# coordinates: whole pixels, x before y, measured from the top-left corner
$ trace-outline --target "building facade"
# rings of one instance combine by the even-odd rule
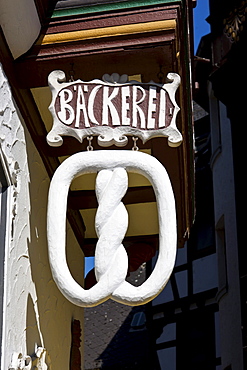
[[[51,357],[53,368],[69,368],[71,341],[71,325],[74,318],[83,322],[83,313],[76,307],[71,305],[58,291],[52,280],[47,253],[46,228],[46,201],[49,184],[49,179],[39,154],[35,147],[14,99],[6,75],[1,68],[1,297],[1,369],[12,369],[27,368],[32,359],[33,366],[38,365],[43,369],[51,366]],[[68,257],[71,264],[75,266],[78,273],[78,279],[83,280],[83,258],[70,226],[68,224],[68,233],[71,239],[71,250],[72,254]],[[46,352],[47,347],[51,349]]]
[[[0,267],[1,279],[1,369],[85,369],[182,369],[185,365],[191,369],[242,370],[246,365],[246,274],[243,243],[243,146],[239,140],[240,124],[245,121],[245,94],[244,90],[246,57],[246,1],[210,1],[210,17],[211,33],[202,39],[194,59],[192,16],[195,1],[147,0],[143,1],[71,0],[63,1],[0,1],[0,52],[1,72],[0,79],[1,237]],[[92,145],[94,150],[102,149],[96,140],[79,142],[70,137],[64,137],[62,147],[50,147],[45,139],[53,123],[48,108],[52,97],[47,80],[50,73],[55,70],[65,71],[67,81],[101,79],[106,72],[111,78],[125,74],[141,83],[164,83],[167,75],[171,71],[179,74],[182,80],[176,96],[180,111],[176,121],[183,138],[182,144],[176,148],[168,147],[167,138],[154,138],[144,143],[138,140],[139,149],[157,158],[167,170],[172,184],[176,201],[178,242],[177,260],[172,276],[164,291],[150,303],[136,307],[125,306],[109,300],[96,307],[83,309],[72,304],[60,293],[53,280],[49,265],[46,227],[47,199],[50,181],[57,167],[68,157]],[[128,281],[137,286],[151,273],[157,257],[159,231],[155,197],[150,183],[141,177],[131,174],[129,178],[129,189],[124,201],[130,217],[130,225],[123,243],[129,256]],[[84,257],[93,257],[97,240],[94,224],[97,203],[94,192],[95,176],[89,176],[73,181],[69,193],[67,215],[67,260],[74,279],[88,290],[96,283],[92,270],[84,281]],[[131,150],[134,144],[130,137],[126,149]],[[109,150],[123,150],[112,146]]]
[[[239,123],[245,121],[245,90],[241,87],[245,83],[246,43],[246,17],[247,5],[245,1],[217,2],[213,0],[209,2],[210,14],[207,20],[211,28],[211,33],[203,37],[196,54],[194,76],[195,88],[193,96],[194,102],[193,106],[195,141],[195,184],[196,214],[189,238],[182,249],[178,249],[176,265],[169,283],[162,294],[138,313],[139,325],[133,326],[135,312],[128,312],[111,339],[105,341],[106,349],[98,342],[92,349],[92,334],[88,333],[85,350],[87,369],[98,368],[114,369],[114,357],[112,353],[114,346],[134,340],[132,360],[129,359],[130,350],[116,352],[126,368],[181,369],[186,365],[193,369],[244,369],[246,365],[246,293],[245,282],[246,272],[243,254],[243,211],[245,197],[241,180],[244,156],[243,147],[239,142]],[[140,351],[135,338],[144,338],[149,347],[145,347],[145,365],[139,362],[135,354]],[[117,326],[114,308],[102,307],[108,318]],[[89,330],[90,324],[97,323],[96,313],[88,312],[85,328]],[[103,325],[98,325],[97,332],[103,331]],[[124,338],[121,342],[120,333],[124,332]]]
[[[234,73],[244,76],[244,67],[246,59],[245,51],[246,45],[246,24],[245,19],[246,9],[246,2],[234,1],[222,2],[210,1],[210,14],[208,19],[211,29],[211,33],[202,39],[198,52],[199,57],[196,68],[196,78],[199,83],[199,89],[195,96],[198,103],[207,108],[210,116],[211,154],[210,164],[213,182],[214,216],[214,224],[216,239],[215,243],[218,262],[218,287],[217,300],[219,308],[221,348],[221,361],[223,369],[246,368],[246,338],[245,329],[246,315],[245,292],[245,269],[243,259],[243,234],[242,217],[244,196],[240,178],[240,170],[244,157],[243,147],[238,143],[238,130],[236,122],[245,121],[245,114],[243,102],[245,98],[245,93],[241,86],[244,81],[245,77],[238,79],[229,77]],[[228,95],[228,90],[234,93]]]

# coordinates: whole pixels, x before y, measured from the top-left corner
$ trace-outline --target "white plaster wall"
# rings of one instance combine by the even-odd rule
[[[0,0],[0,24],[2,28],[9,47],[12,54],[15,59],[27,51],[31,47],[38,36],[40,31],[41,26],[37,12],[34,0]]]
[[[45,347],[47,351],[46,362],[49,369],[58,370],[68,370],[71,339],[71,322],[73,318],[80,320],[83,328],[83,310],[71,304],[61,295],[52,279],[48,259],[46,236],[46,220],[47,196],[49,185],[49,179],[39,155],[12,100],[10,87],[0,65],[0,145],[5,158],[10,176],[13,183],[10,190],[9,225],[5,256],[5,284],[4,307],[4,320],[1,369],[8,369],[13,351],[31,356],[35,349],[35,345]],[[69,242],[68,255],[68,263],[75,279],[81,284],[83,283],[83,256],[69,226],[67,232]]]
[[[235,196],[232,154],[231,135],[231,125],[227,115],[225,106],[219,102],[219,107],[215,110],[215,102],[214,97],[211,102],[211,129],[213,149],[213,160],[212,165],[214,196],[215,220],[215,225],[224,215],[225,231],[226,254],[228,285],[229,285],[227,293],[219,298],[221,343],[222,369],[232,364],[232,369],[243,370],[242,353],[242,343],[240,303],[239,277],[238,266],[238,252],[235,210]],[[217,117],[221,118],[217,129]],[[219,117],[216,110],[219,109]],[[218,245],[216,245],[217,250],[218,252]]]

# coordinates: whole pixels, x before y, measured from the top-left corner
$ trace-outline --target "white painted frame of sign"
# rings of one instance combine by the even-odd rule
[[[115,128],[103,126],[84,129],[72,128],[60,122],[55,111],[55,101],[58,94],[61,89],[65,88],[77,83],[94,84],[98,84],[115,87],[135,84],[140,85],[140,83],[136,81],[130,81],[123,84],[106,82],[96,79],[89,82],[85,82],[80,80],[66,82],[66,76],[64,72],[60,70],[55,70],[49,74],[48,81],[52,94],[52,100],[49,109],[53,118],[53,126],[47,137],[48,145],[56,147],[61,146],[63,142],[63,136],[71,136],[76,138],[81,143],[85,137],[92,136],[98,136],[98,144],[103,147],[114,145],[121,147],[125,146],[127,144],[128,140],[127,136],[140,137],[144,144],[148,140],[154,137],[168,137],[168,144],[172,147],[176,147],[180,145],[182,141],[182,136],[176,125],[176,117],[180,109],[175,100],[175,94],[180,83],[180,76],[175,73],[168,73],[167,78],[168,83],[162,84],[158,84],[152,81],[141,85],[154,85],[164,89],[168,94],[174,107],[174,110],[170,125],[168,127],[155,130],[142,130],[128,126],[120,126]]]

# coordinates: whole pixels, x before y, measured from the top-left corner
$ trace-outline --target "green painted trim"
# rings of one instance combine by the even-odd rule
[[[131,0],[133,1],[128,1],[116,3],[101,4],[93,6],[87,6],[75,8],[67,8],[54,10],[51,16],[52,18],[61,17],[73,16],[86,14],[91,13],[102,12],[126,9],[134,8],[138,8],[152,5],[156,5],[172,3],[181,3],[182,0],[140,0],[142,1],[135,0]]]

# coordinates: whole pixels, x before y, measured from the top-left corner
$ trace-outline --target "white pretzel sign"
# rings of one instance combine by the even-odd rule
[[[157,159],[145,153],[134,151],[110,151],[102,150],[77,153],[68,158],[59,166],[54,175],[50,186],[48,204],[48,236],[49,258],[53,277],[58,287],[67,299],[78,306],[91,307],[103,302],[110,298],[118,302],[132,306],[144,304],[156,297],[162,290],[167,283],[175,263],[176,249],[176,221],[175,202],[173,192],[169,178],[165,169]],[[127,172],[132,172],[140,174],[146,177],[152,185],[156,196],[159,225],[159,255],[153,271],[149,278],[140,286],[136,287],[132,285],[125,280],[128,268],[128,257],[122,242],[128,226],[128,214],[121,200],[128,188]],[[88,290],[83,289],[73,278],[69,270],[66,260],[66,212],[69,187],[74,178],[87,173],[98,173],[96,181],[96,195],[99,203],[95,220],[95,227],[98,237],[95,255],[95,271],[97,283]]]

